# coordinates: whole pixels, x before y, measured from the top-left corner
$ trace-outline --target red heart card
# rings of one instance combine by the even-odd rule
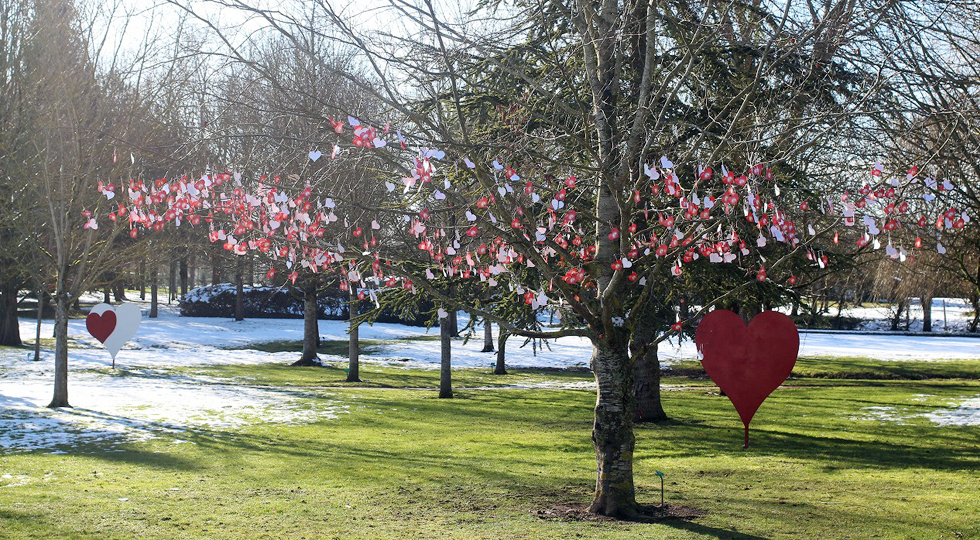
[[[104,311],[101,315],[96,313],[89,313],[86,319],[86,327],[90,334],[102,343],[105,343],[116,327],[116,314],[112,311]]]
[[[791,374],[797,358],[799,347],[799,335],[793,320],[781,313],[769,311],[756,315],[747,327],[737,314],[728,310],[714,310],[703,317],[696,331],[695,342],[702,356],[702,363],[708,375],[731,400],[745,426],[745,447],[748,447],[748,425],[763,401]]]

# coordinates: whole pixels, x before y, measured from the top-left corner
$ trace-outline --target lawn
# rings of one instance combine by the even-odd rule
[[[506,377],[489,376],[485,369],[456,370],[456,400],[435,399],[438,372],[363,366],[364,385],[346,385],[342,368],[287,368],[273,365],[184,368],[216,379],[273,387],[302,387],[306,399],[339,401],[350,406],[339,418],[303,424],[257,424],[227,431],[198,429],[180,434],[180,445],[166,436],[108,451],[96,444],[62,449],[66,454],[32,453],[0,455],[0,537],[7,538],[637,538],[725,538],[746,540],[776,538],[980,538],[980,471],[980,427],[940,426],[921,415],[980,395],[977,374],[916,380],[832,378],[867,369],[869,360],[811,359],[798,375],[764,404],[754,420],[751,448],[741,450],[741,426],[730,403],[699,378],[668,377],[664,401],[672,421],[637,428],[636,477],[640,502],[658,505],[660,484],[654,470],[665,472],[667,503],[696,509],[700,517],[651,523],[554,519],[555,510],[589,502],[595,464],[590,438],[593,391],[492,387],[589,381],[589,373],[518,370]]]

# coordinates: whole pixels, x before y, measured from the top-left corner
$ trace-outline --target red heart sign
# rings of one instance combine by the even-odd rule
[[[101,342],[104,343],[114,331],[116,326],[116,314],[112,311],[106,311],[101,314],[91,313],[86,317],[86,327],[90,334]]]
[[[755,413],[763,402],[791,373],[796,361],[799,347],[799,336],[796,326],[788,316],[774,311],[767,311],[755,316],[747,327],[735,312],[724,310],[715,310],[703,317],[696,331],[695,342],[702,356],[702,363],[708,375],[731,400],[745,426],[745,447],[748,448],[748,426]]]

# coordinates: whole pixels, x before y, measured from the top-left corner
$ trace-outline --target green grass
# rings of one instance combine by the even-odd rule
[[[231,431],[197,430],[179,435],[194,444],[174,444],[166,438],[128,445],[123,452],[107,452],[94,443],[71,449],[67,455],[35,453],[0,456],[0,490],[0,537],[7,538],[487,538],[730,539],[863,538],[911,539],[980,537],[978,483],[980,427],[939,427],[918,415],[980,394],[980,381],[944,377],[931,380],[863,380],[800,379],[774,393],[755,416],[750,449],[741,450],[741,426],[730,403],[700,380],[672,376],[666,383],[680,388],[663,394],[671,422],[637,427],[635,470],[640,502],[660,502],[656,469],[666,473],[667,501],[703,510],[700,518],[651,524],[538,519],[535,512],[561,504],[587,503],[594,480],[594,459],[590,434],[595,393],[585,390],[457,389],[457,400],[436,400],[434,391],[402,388],[436,386],[437,372],[362,365],[365,384],[394,388],[345,387],[340,368],[294,368],[267,366],[216,366],[182,372],[270,386],[302,386],[310,401],[329,400],[349,404],[349,414],[304,425],[258,425]],[[491,376],[485,368],[455,371],[459,386],[589,380],[590,374],[519,369],[507,377]],[[812,359],[816,372],[864,370],[865,359],[842,362]],[[902,421],[880,421],[868,407],[889,407]]]
[[[362,383],[347,383],[346,363],[321,367],[293,367],[286,365],[225,365],[175,369],[174,372],[196,376],[225,377],[253,385],[303,387],[332,387],[421,388],[437,388],[440,376],[437,370],[408,369],[364,363],[360,369]],[[466,388],[540,384],[546,382],[574,382],[595,380],[590,372],[582,370],[511,369],[508,376],[495,376],[489,366],[485,369],[456,369],[453,373],[453,386]]]
[[[980,380],[980,360],[973,359],[940,361],[883,361],[865,357],[800,357],[792,373],[792,378],[837,379],[855,379],[868,380],[875,379],[898,380],[955,379]],[[698,361],[683,361],[671,365],[666,372],[686,376],[706,378],[705,372]]]

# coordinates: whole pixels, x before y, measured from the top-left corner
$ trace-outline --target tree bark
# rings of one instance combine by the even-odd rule
[[[457,313],[456,309],[451,309],[447,318],[449,319],[450,337],[459,337],[459,333]]]
[[[633,477],[633,456],[635,445],[632,421],[635,415],[634,384],[626,347],[615,347],[611,338],[608,342],[601,341],[594,343],[592,366],[598,389],[592,438],[596,454],[597,466],[597,476],[594,499],[588,511],[602,515],[631,518],[638,514]]]
[[[447,316],[440,319],[441,359],[439,398],[444,398],[448,399],[453,397],[451,377],[451,329],[450,317]]]
[[[169,304],[176,299],[177,287],[177,260],[171,260],[169,270],[168,304]]]
[[[196,288],[196,254],[192,252],[189,258],[189,286],[191,289]]]
[[[140,290],[140,300],[146,300],[146,261],[141,259],[139,268]]]
[[[645,353],[634,359],[633,365],[634,387],[634,392],[636,399],[636,412],[634,418],[635,422],[654,422],[666,420],[667,416],[662,407],[661,398],[661,370],[659,362],[657,344],[648,345]]]
[[[221,273],[219,263],[219,254],[215,250],[220,248],[216,244],[212,247],[211,260],[211,285],[214,286],[218,285],[221,281]]]
[[[159,303],[158,292],[158,270],[156,264],[154,264],[151,271],[150,276],[151,304],[148,318],[158,318],[158,307]]]
[[[237,264],[236,281],[235,315],[235,321],[243,321],[245,317],[244,300],[244,276],[243,261],[239,260]]]
[[[185,257],[180,259],[179,264],[179,272],[180,290],[181,298],[187,295],[188,291],[189,281],[189,274],[187,258]]]
[[[310,366],[319,365],[317,353],[317,336],[318,332],[317,325],[317,288],[315,283],[311,280],[303,285],[304,301],[304,334],[302,354],[301,358],[292,364],[294,366]]]
[[[481,352],[493,352],[494,348],[492,326],[492,322],[487,319],[484,323],[484,343],[483,348]]]
[[[498,342],[496,358],[496,363],[494,371],[494,374],[499,375],[506,375],[507,373],[505,366],[505,352],[506,342],[509,336],[501,327],[498,334]]]
[[[107,285],[104,288],[104,295],[103,302],[109,304],[107,303],[111,303],[110,291],[110,287],[111,286]]]
[[[40,361],[40,346],[41,328],[44,304],[44,294],[43,287],[39,286],[37,290],[37,312],[36,331],[34,347],[34,361]]]
[[[349,361],[348,372],[346,382],[361,382],[359,375],[359,323],[355,323],[352,319],[350,323],[349,334]]]
[[[922,332],[932,332],[932,313],[931,309],[932,299],[931,295],[924,295],[920,298],[923,314],[923,325]]]
[[[896,310],[895,314],[892,318],[891,323],[891,331],[897,331],[901,321],[901,317],[903,312],[906,308],[907,301],[904,297],[898,301]]]
[[[68,400],[68,312],[69,302],[68,293],[60,289],[56,294],[55,329],[55,379],[53,400],[49,403],[48,408],[70,407]]]
[[[23,343],[20,335],[17,308],[17,302],[18,284],[11,280],[4,283],[0,289],[0,345],[13,346],[22,346]]]

